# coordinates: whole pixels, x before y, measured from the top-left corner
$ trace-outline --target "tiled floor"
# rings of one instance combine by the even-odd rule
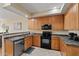
[[[61,56],[60,52],[58,51],[46,49],[36,47],[32,47],[34,48],[30,51],[32,52],[28,52],[28,51],[22,54],[22,56]]]
[[[2,54],[2,48],[0,48],[0,57]]]

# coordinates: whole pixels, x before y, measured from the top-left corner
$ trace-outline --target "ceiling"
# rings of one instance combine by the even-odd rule
[[[25,17],[38,17],[42,16],[51,15],[64,14],[64,13],[67,9],[69,6],[69,4],[67,3],[10,3],[12,4],[7,4],[9,5],[3,8],[11,12],[15,13],[19,15],[21,15]],[[4,5],[5,5],[5,4],[4,3]]]
[[[21,5],[27,10],[31,13],[33,14],[43,12],[45,12],[52,9],[57,8],[61,8],[63,4],[64,3],[22,3]]]
[[[9,21],[9,19],[14,20],[18,20],[19,18],[23,18],[21,16],[23,15],[19,15],[15,13],[5,9],[0,8],[0,20],[4,20],[8,19]]]

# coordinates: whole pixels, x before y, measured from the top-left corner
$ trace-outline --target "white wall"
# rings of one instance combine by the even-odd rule
[[[4,25],[9,26],[9,33],[19,32],[23,32],[28,31],[28,22],[27,21],[28,19],[22,16],[20,16],[20,15],[13,12],[7,11],[9,10],[1,9],[0,10],[0,27],[1,27],[2,24],[6,24]],[[18,30],[14,29],[15,22],[16,24],[17,22],[21,22],[22,24],[22,29]],[[3,28],[1,31],[1,28],[0,31],[0,32],[3,31],[5,30]]]

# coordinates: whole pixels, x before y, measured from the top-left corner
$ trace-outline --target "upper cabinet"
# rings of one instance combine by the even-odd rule
[[[62,30],[64,29],[64,28],[63,24],[64,26],[64,19],[63,15],[59,15],[57,16],[53,16],[51,20],[52,28],[54,30],[59,30],[57,31]]]
[[[79,8],[79,4],[74,4],[72,7],[71,6],[65,15],[64,18],[64,29],[67,30],[79,30],[79,19],[78,18],[79,14],[79,10],[78,12]]]
[[[41,30],[41,26],[45,24],[51,24],[52,26],[52,30],[57,30],[57,31],[65,29],[64,28],[64,15],[52,15],[54,16],[50,16],[38,17],[34,19],[36,20],[32,21],[32,19],[28,20],[28,25],[30,26],[28,26],[30,30]]]

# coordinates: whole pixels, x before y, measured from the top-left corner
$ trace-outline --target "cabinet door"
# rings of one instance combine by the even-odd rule
[[[5,42],[5,55],[8,56],[13,56],[13,42],[12,42],[8,39],[6,39]]]
[[[69,56],[79,56],[79,47],[77,46],[68,45],[68,47],[67,45],[68,50],[66,55]]]
[[[60,48],[61,54],[65,56],[69,56],[70,54],[70,49],[67,44],[65,44],[63,40],[60,40]]]
[[[31,47],[32,45],[32,36],[30,36],[28,41],[28,45],[30,46],[27,47]]]
[[[51,44],[51,49],[60,50],[60,41],[59,37],[52,37]]]
[[[24,40],[24,49],[25,51],[28,47],[28,38],[27,36]]]
[[[71,7],[70,8],[66,14],[65,15],[64,28],[66,30],[78,30],[78,4],[76,4]]]
[[[29,36],[25,38],[24,41],[24,48],[25,50],[32,46],[32,38],[33,37]]]
[[[35,34],[33,37],[33,45],[39,47],[40,47],[41,41],[40,43],[41,38],[40,40],[40,34]]]
[[[63,41],[61,39],[60,42],[60,50],[62,55],[65,55],[64,50],[65,52],[65,45]]]

